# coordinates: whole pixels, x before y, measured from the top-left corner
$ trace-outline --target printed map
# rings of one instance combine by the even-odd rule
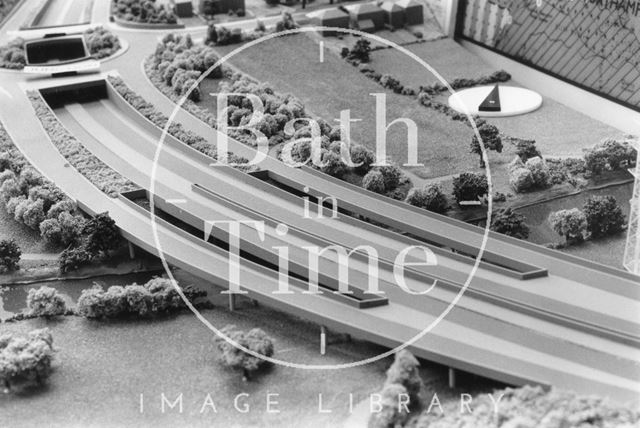
[[[526,63],[532,64],[558,76],[606,95],[637,109],[640,107],[640,0],[467,0],[461,2],[463,17],[459,30],[463,36]]]

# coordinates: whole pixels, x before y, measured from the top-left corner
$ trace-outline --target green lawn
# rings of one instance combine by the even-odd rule
[[[583,148],[590,147],[605,138],[621,136],[621,132],[549,98],[544,96],[542,108],[529,114],[505,118],[493,118],[488,121],[494,123],[505,135],[536,140],[539,148],[545,156],[565,155],[580,156]],[[426,43],[407,46],[407,49],[425,61],[448,81],[458,78],[475,78],[491,74],[495,69],[451,39],[442,39]],[[415,88],[438,81],[436,77],[419,64],[397,50],[387,49],[373,52],[371,66],[379,73],[393,75],[405,85]],[[510,81],[507,85],[527,86],[527,82]],[[449,93],[439,99],[446,104]]]
[[[258,80],[272,84],[278,92],[291,93],[301,99],[311,113],[324,118],[333,124],[338,124],[333,120],[340,116],[340,110],[351,109],[351,118],[363,120],[352,125],[352,139],[371,148],[375,147],[375,120],[376,102],[371,93],[387,93],[387,123],[401,117],[412,119],[418,126],[418,160],[426,165],[420,172],[424,177],[433,177],[466,171],[473,168],[478,161],[467,155],[467,148],[473,132],[468,127],[420,105],[416,99],[392,93],[360,73],[351,65],[328,50],[325,55],[325,62],[319,62],[319,45],[309,36],[301,34],[270,40],[248,49],[232,58],[230,62]],[[405,163],[407,156],[407,134],[405,125],[393,125],[387,134],[387,152],[396,163]],[[236,47],[216,48],[225,53]]]
[[[390,360],[339,371],[309,371],[275,366],[250,382],[242,382],[241,375],[220,365],[213,341],[214,335],[190,313],[157,320],[97,322],[75,317],[66,317],[50,322],[39,319],[1,325],[2,331],[26,331],[46,325],[52,329],[57,349],[55,370],[46,388],[21,396],[0,394],[0,426],[112,426],[163,427],[186,426],[219,426],[328,427],[339,426],[348,415],[348,394],[353,392],[356,405],[367,395],[380,389]],[[352,362],[382,352],[380,347],[361,341],[346,342],[338,335],[330,334],[326,356],[319,355],[319,327],[262,306],[254,307],[248,300],[242,300],[236,312],[225,310],[225,297],[211,291],[216,308],[202,312],[217,328],[232,323],[243,329],[260,327],[275,338],[276,357],[290,361],[321,364]],[[422,376],[431,389],[437,391],[444,401],[455,396],[446,387],[446,368],[423,362]],[[162,393],[172,400],[183,393],[183,414],[168,410],[163,414],[160,407]],[[250,413],[241,414],[233,409],[233,397],[244,392],[251,395],[245,400],[250,406]],[[281,414],[267,414],[265,410],[267,393],[277,393]],[[474,378],[469,390],[486,392],[495,384]],[[207,394],[211,394],[218,412],[199,413]],[[200,287],[207,286],[180,271],[177,275],[182,284],[194,283]],[[320,392],[332,413],[319,414],[317,400]],[[145,412],[139,413],[140,393],[145,397]]]

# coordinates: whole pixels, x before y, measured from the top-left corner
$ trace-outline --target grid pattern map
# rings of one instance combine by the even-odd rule
[[[636,109],[640,109],[640,0],[463,0],[461,4],[462,11],[458,32],[465,37],[524,63],[529,64]]]

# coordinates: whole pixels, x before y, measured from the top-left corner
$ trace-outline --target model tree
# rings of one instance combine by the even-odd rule
[[[486,123],[484,123],[477,129],[486,150],[492,150],[501,153],[503,146],[501,137],[498,128],[493,125]],[[474,134],[471,141],[470,149],[472,153],[479,155],[480,159],[480,167],[484,168],[486,167],[484,159],[482,155],[482,151],[480,143],[476,135]]]
[[[52,346],[53,340],[52,336],[48,329],[32,330],[26,338],[10,334],[0,335],[0,381],[4,386],[7,393],[15,386],[41,385],[50,374],[54,351]]]
[[[20,248],[14,240],[2,240],[0,243],[0,273],[5,273],[17,270],[19,269],[19,264],[20,258],[22,254]]]
[[[525,217],[515,212],[510,208],[505,208],[499,210],[492,215],[491,230],[500,233],[520,239],[527,239],[530,232],[528,227],[525,223]]]
[[[552,213],[549,217],[549,221],[554,231],[565,238],[567,244],[570,244],[580,242],[584,240],[584,235],[587,229],[587,222],[585,214],[580,210],[576,208],[569,210],[562,210]]]
[[[411,189],[407,195],[406,202],[414,206],[420,207],[433,212],[439,213],[443,213],[447,211],[449,207],[448,201],[445,196],[437,185],[430,185],[422,189],[416,188]]]
[[[590,197],[585,203],[583,208],[587,224],[587,229],[592,237],[596,238],[621,232],[624,228],[625,222],[625,217],[621,208],[613,196],[608,195],[603,197],[597,196]]]
[[[246,353],[222,337],[216,337],[215,343],[220,353],[220,359],[226,365],[235,369],[241,369],[243,374],[243,380],[247,381],[251,379],[251,374],[267,363],[264,359]],[[261,355],[268,357],[272,356],[274,352],[273,340],[261,329],[255,328],[247,332],[238,329],[233,325],[228,325],[220,331],[234,342],[249,350]]]
[[[453,195],[458,203],[465,201],[476,201],[485,196],[488,192],[488,182],[486,177],[487,176],[473,173],[463,173],[453,179]]]
[[[27,298],[27,306],[30,315],[48,317],[52,317],[64,314],[67,310],[65,301],[61,294],[54,288],[46,286],[42,286],[38,289],[30,289]]]
[[[120,234],[114,220],[109,217],[107,212],[96,215],[86,222],[83,226],[81,233],[86,239],[84,246],[87,251],[91,254],[99,257],[103,257],[118,247],[121,241]]]
[[[411,408],[415,409],[420,406],[424,385],[419,373],[419,369],[420,365],[417,359],[408,350],[402,350],[395,354],[394,362],[387,371],[387,376],[385,385],[398,384],[403,386],[406,390],[409,396]]]

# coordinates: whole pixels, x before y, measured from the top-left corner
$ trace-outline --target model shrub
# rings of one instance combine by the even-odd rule
[[[46,219],[41,223],[39,227],[41,235],[46,242],[53,245],[57,245],[65,247],[78,241],[85,223],[84,217],[72,214],[68,211],[62,211],[55,217]],[[51,209],[47,217],[50,217]]]
[[[295,21],[291,13],[284,10],[281,15],[281,19],[277,22],[275,27],[275,31],[278,32],[295,29],[299,27],[298,26]]]
[[[155,0],[113,0],[112,7],[112,13],[120,19],[131,22],[153,24],[177,24],[177,17],[168,5],[163,5],[163,3]]]
[[[495,391],[492,397],[486,394],[479,394],[473,397],[472,412],[460,412],[460,401],[453,400],[447,404],[443,404],[443,411],[433,409],[429,413],[423,412],[415,423],[415,428],[449,428],[453,427],[468,428],[482,427],[527,428],[575,427],[628,428],[636,426],[640,423],[640,413],[636,406],[623,405],[602,396],[592,395],[579,395],[574,392],[536,386],[526,386],[518,388],[511,388]],[[499,413],[497,415],[491,398],[500,397]]]
[[[422,392],[424,388],[424,384],[420,376],[419,371],[420,365],[417,359],[407,350],[401,350],[395,354],[395,358],[393,363],[387,371],[385,385],[398,384],[403,386],[406,390],[410,399],[410,407],[415,409],[421,405]]]
[[[409,418],[410,414],[403,406],[399,406],[398,402],[402,397],[407,395],[407,390],[400,384],[395,383],[385,385],[381,393],[380,404],[381,408],[371,413],[367,425],[368,428],[387,428],[404,427]]]
[[[7,44],[0,47],[0,67],[10,69],[22,69],[26,64],[26,60],[24,48],[24,40],[20,38],[15,38]]]
[[[386,191],[392,191],[398,187],[402,178],[402,172],[397,166],[393,165],[383,165],[375,168],[380,171],[384,179],[385,187]]]
[[[101,287],[97,285],[89,289],[83,290],[77,304],[76,310],[79,315],[88,318],[118,318],[134,316],[143,317],[148,317],[183,309],[187,307],[170,279],[162,278],[154,278],[142,285],[134,284],[123,286],[111,286],[106,291]],[[197,289],[191,286],[182,287],[183,294],[192,304],[196,299],[206,296],[206,292]]]
[[[37,316],[51,317],[65,314],[67,309],[65,301],[60,293],[55,288],[44,286],[37,289],[30,289],[27,296],[27,308],[30,315]]]
[[[0,240],[0,273],[5,273],[17,270],[19,269],[19,263],[22,253],[17,243],[13,240],[8,240]]]
[[[389,74],[385,74],[380,77],[379,82],[382,86],[386,88],[391,90],[396,93],[402,93],[404,87],[399,80]]]
[[[550,174],[549,169],[546,163],[542,158],[538,157],[534,157],[527,160],[524,166],[532,172],[533,185],[538,189],[543,189],[548,187],[550,183]]]
[[[357,173],[361,175],[365,174],[371,170],[372,164],[376,162],[375,155],[372,151],[361,145],[355,144],[350,146],[350,153],[352,162],[357,165],[360,164],[360,165],[354,168]]]
[[[100,59],[111,56],[118,51],[121,47],[118,37],[102,26],[99,26],[94,28],[88,29],[84,32],[84,36],[87,47],[91,56],[96,59]]]
[[[382,173],[377,169],[372,169],[364,176],[362,184],[365,189],[376,193],[383,194],[386,192],[386,187],[384,177]]]
[[[583,204],[583,209],[586,219],[588,232],[595,238],[619,233],[624,229],[625,223],[625,217],[621,208],[613,196],[592,196]]]
[[[528,140],[518,139],[515,144],[516,146],[516,153],[520,159],[524,162],[531,158],[538,157],[542,157],[541,152],[537,149],[535,140]]]
[[[224,338],[216,336],[215,343],[220,353],[220,358],[223,363],[228,366],[235,369],[241,369],[245,379],[249,379],[251,374],[266,364],[265,360],[246,353],[224,339]],[[273,339],[266,334],[262,329],[255,328],[247,332],[238,329],[233,325],[228,325],[220,331],[226,336],[234,342],[251,351],[270,358],[274,352],[274,348]]]
[[[344,55],[348,59],[352,60],[356,60],[363,63],[368,63],[370,60],[371,44],[369,40],[362,38],[356,41],[352,49],[346,51]]]
[[[54,354],[52,335],[48,329],[32,330],[26,337],[9,334],[0,335],[0,381],[8,391],[17,386],[25,386],[40,385],[45,382],[51,372],[51,366]]]
[[[637,158],[637,153],[629,143],[623,140],[623,142],[611,139],[607,139],[590,149],[585,150],[584,155],[585,167],[590,174],[597,175],[606,170],[618,170],[634,166]]]
[[[322,157],[322,165],[320,168],[321,171],[327,174],[338,178],[342,176],[346,171],[346,167],[344,162],[340,154],[333,151],[328,150],[323,152]]]
[[[492,150],[501,153],[503,148],[502,140],[498,128],[493,125],[487,123],[478,127],[478,132],[486,150]],[[472,153],[479,155],[480,159],[480,165],[483,169],[486,166],[482,155],[482,151],[480,143],[474,132],[470,147]]]
[[[422,189],[414,188],[410,190],[405,201],[414,206],[420,207],[436,213],[444,213],[450,208],[446,197],[437,185],[429,185]]]
[[[71,247],[64,250],[58,257],[58,265],[61,272],[65,273],[76,270],[86,265],[90,264],[93,260],[93,255],[88,252],[82,245],[78,247]]]
[[[548,221],[555,232],[564,237],[565,237],[567,244],[569,244],[583,241],[585,233],[587,229],[587,222],[585,214],[577,208],[575,208],[568,210],[562,210],[552,213],[549,217]]]
[[[457,202],[459,203],[463,201],[476,201],[485,196],[488,192],[488,182],[486,177],[487,176],[473,173],[463,173],[453,179],[453,195]]]
[[[525,223],[525,217],[515,212],[510,208],[504,208],[506,209],[501,209],[493,213],[490,228],[493,231],[520,239],[527,239],[530,232],[528,227]]]

